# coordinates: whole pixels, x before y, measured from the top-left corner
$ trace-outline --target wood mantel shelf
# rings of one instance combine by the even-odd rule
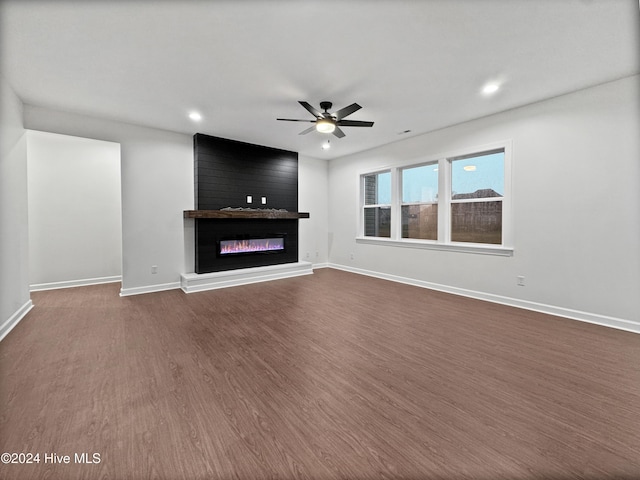
[[[240,219],[291,219],[310,218],[309,212],[288,212],[272,210],[198,210],[184,210],[184,218],[207,219],[231,219],[235,218]]]

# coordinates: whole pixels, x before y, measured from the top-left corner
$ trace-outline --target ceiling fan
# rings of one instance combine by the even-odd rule
[[[328,110],[332,108],[332,103],[328,101],[320,102],[320,108],[325,112],[321,112],[305,101],[298,102],[317,119],[313,120],[291,119],[278,118],[277,120],[282,121],[311,122],[316,124],[301,132],[300,136],[315,130],[322,133],[333,133],[336,137],[341,138],[345,136],[345,134],[340,127],[369,127],[373,126],[374,122],[353,120],[344,120],[344,118],[362,108],[359,104],[354,103],[331,114]]]

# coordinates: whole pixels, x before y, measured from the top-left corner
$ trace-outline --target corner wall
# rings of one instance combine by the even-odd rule
[[[0,340],[25,316],[32,306],[29,291],[28,250],[27,172],[26,137],[22,119],[23,105],[6,81],[0,75]]]
[[[634,76],[405,140],[331,161],[329,169],[329,237],[333,238],[329,254],[329,262],[336,267],[585,320],[640,332],[640,221],[640,139],[640,105],[639,76]],[[452,151],[511,139],[513,147],[513,171],[514,257],[503,257],[356,243],[358,208],[358,175],[385,166],[407,164]],[[525,276],[526,287],[516,285],[516,276]]]
[[[328,233],[328,177],[329,163],[325,160],[299,155],[298,164],[298,199],[299,211],[310,212],[310,218],[298,221],[299,229],[299,256],[301,261],[310,261],[315,268],[324,267],[328,265],[328,246],[329,240]]]
[[[126,295],[177,288],[180,286],[180,275],[193,267],[185,265],[185,239],[183,210],[193,209],[193,145],[191,136],[102,119],[25,105],[24,110],[24,126],[29,129],[121,143],[122,201],[122,294]],[[151,272],[154,265],[158,266],[156,275]]]
[[[29,264],[31,291],[36,290],[121,281],[122,259],[122,226],[120,154],[120,145],[116,143],[30,130],[27,133],[27,158],[29,230]]]

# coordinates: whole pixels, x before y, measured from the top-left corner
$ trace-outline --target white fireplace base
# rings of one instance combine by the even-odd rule
[[[208,290],[223,288],[292,277],[313,274],[312,263],[308,262],[300,261],[299,262],[260,267],[254,267],[202,274],[188,273],[181,275],[181,289],[186,293],[191,293]]]

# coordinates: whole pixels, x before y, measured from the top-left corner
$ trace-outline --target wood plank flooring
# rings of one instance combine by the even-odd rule
[[[188,295],[175,291],[120,298],[116,284],[32,293],[35,308],[0,344],[0,452],[40,453],[40,464],[0,464],[1,479],[315,479],[491,480],[640,479],[640,335],[624,332],[325,268],[314,275]],[[75,463],[76,454],[99,454],[99,463]],[[51,454],[71,456],[69,464],[51,463]]]

